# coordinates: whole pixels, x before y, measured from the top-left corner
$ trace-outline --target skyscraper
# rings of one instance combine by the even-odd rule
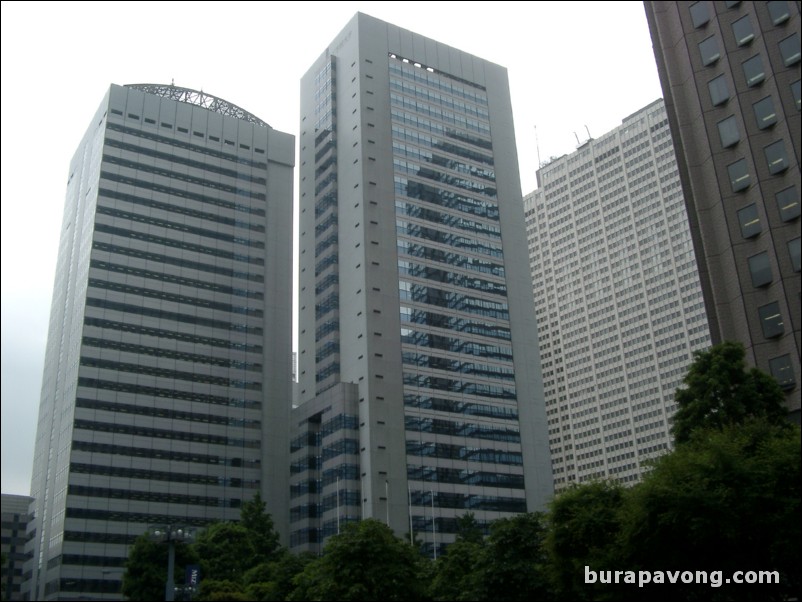
[[[645,470],[644,462],[671,448],[670,419],[675,410],[674,393],[692,360],[692,352],[709,347],[710,338],[695,257],[664,103],[660,99],[623,120],[622,125],[599,138],[587,141],[575,152],[555,160],[538,170],[539,189],[524,198],[539,333],[554,480],[556,489],[597,478],[611,478],[627,484],[638,481]]]
[[[780,0],[765,2],[644,2],[673,138],[697,256],[713,342],[732,340],[745,344],[748,361],[775,377],[787,394],[788,408],[798,423],[800,406],[800,160],[802,131],[800,81],[800,3]]]
[[[2,599],[8,601],[24,600],[21,591],[24,563],[26,559],[25,547],[27,530],[29,519],[29,506],[33,499],[27,496],[2,494],[2,538],[0,542],[0,549],[3,555],[2,574]]]
[[[472,511],[481,522],[542,507],[552,490],[530,277],[526,265],[526,243],[508,82],[505,68],[363,14],[357,14],[306,73],[301,84],[299,407],[294,414],[291,538],[294,547],[315,549],[346,520],[369,516],[386,522],[401,536],[412,530],[433,549],[453,539],[456,517]]]
[[[290,408],[291,241],[294,140],[235,105],[201,92],[160,85],[110,86],[70,166],[46,354],[31,490],[36,502],[30,542],[31,564],[26,569],[31,599],[119,599],[123,564],[133,540],[153,526],[200,527],[214,520],[239,519],[239,505],[260,490],[279,529],[286,528],[288,463],[286,426]]]

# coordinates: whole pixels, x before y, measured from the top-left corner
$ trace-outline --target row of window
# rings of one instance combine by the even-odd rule
[[[80,463],[72,462],[69,469],[71,474],[88,474],[119,478],[161,481],[176,483],[183,483],[210,486],[233,487],[249,489],[255,489],[259,487],[259,480],[244,480],[240,478],[228,478],[216,475],[196,474],[187,472],[146,470],[139,468],[127,468],[116,466],[105,466],[94,463]]]
[[[204,403],[238,408],[255,409],[261,409],[261,402],[240,398],[232,398],[215,395],[184,391],[174,388],[161,388],[122,382],[110,381],[85,377],[78,377],[78,387],[84,387],[90,389],[96,389],[143,395],[149,397],[156,397],[177,399],[200,403]]]
[[[520,443],[520,435],[517,427],[508,427],[496,426],[474,423],[456,422],[449,420],[407,415],[405,419],[405,428],[408,433],[422,432],[461,437],[465,437]]]
[[[468,485],[478,487],[493,487],[515,489],[524,489],[524,478],[522,474],[514,474],[499,472],[487,472],[468,469],[460,469],[441,467],[424,466],[409,464],[407,470],[407,476],[410,481],[419,481]]]
[[[164,144],[176,148],[193,151],[197,153],[246,165],[262,170],[267,170],[267,163],[263,161],[254,161],[248,158],[212,149],[205,146],[184,142],[171,137],[164,136],[137,128],[133,128],[114,123],[108,122],[107,129],[124,133],[136,137]],[[182,133],[188,133],[188,129],[179,127],[178,131]],[[172,129],[170,124],[163,123],[161,126]],[[112,109],[113,114],[122,114],[118,110]],[[233,147],[233,142],[226,140],[226,144]],[[247,145],[241,145],[248,151]],[[265,152],[262,150],[257,148],[257,152]]]
[[[211,454],[202,454],[194,452],[184,452],[172,450],[166,450],[153,447],[139,447],[75,440],[71,443],[73,451],[80,451],[95,454],[117,455],[132,458],[185,462],[193,464],[207,464],[217,466],[244,467],[242,468],[260,469],[260,459],[244,459],[240,457],[229,457]]]
[[[76,419],[73,426],[77,430],[86,430],[96,432],[102,432],[119,435],[126,435],[160,439],[201,443],[208,445],[216,445],[255,449],[261,449],[261,439],[242,439],[208,434],[195,431],[181,431],[173,429],[161,429],[151,428],[135,425],[120,424]]]
[[[239,278],[260,283],[264,282],[264,275],[244,272],[232,268],[205,263],[143,250],[106,243],[95,240],[92,244],[93,250],[132,257],[146,261],[150,261],[162,264],[173,265],[189,269],[217,274],[235,278]]]
[[[230,427],[257,429],[261,428],[261,421],[257,419],[240,418],[223,415],[202,413],[195,411],[182,411],[158,406],[131,404],[78,397],[75,403],[75,407],[100,411],[106,411],[121,415],[126,414],[151,417],[160,419],[175,420],[213,424]]]
[[[521,452],[516,452],[504,450],[455,445],[437,442],[430,442],[407,440],[406,445],[406,455],[477,462],[500,464],[519,465],[523,464]]]

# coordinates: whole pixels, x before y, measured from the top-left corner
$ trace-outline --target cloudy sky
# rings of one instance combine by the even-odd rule
[[[3,2],[1,6],[2,112],[2,236],[2,493],[28,494],[50,304],[66,179],[71,157],[110,83],[167,83],[202,90],[239,105],[280,130],[297,135],[299,81],[304,72],[354,14],[361,11],[507,67],[509,73],[523,192],[534,190],[537,161],[571,152],[590,135],[598,137],[620,124],[622,119],[661,96],[644,10],[641,2],[179,2]]]

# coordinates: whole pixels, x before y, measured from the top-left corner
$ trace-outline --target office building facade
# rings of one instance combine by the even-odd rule
[[[614,479],[629,485],[639,480],[646,469],[645,462],[671,449],[670,420],[675,410],[674,394],[692,360],[692,353],[711,345],[699,277],[664,103],[660,99],[623,120],[621,126],[599,138],[587,141],[576,152],[553,161],[538,171],[539,188],[524,199],[537,316],[555,489],[595,479]]]
[[[345,520],[371,517],[387,522],[399,536],[413,531],[431,551],[453,539],[456,517],[471,511],[481,522],[543,507],[552,489],[530,278],[524,261],[526,245],[508,81],[505,68],[363,14],[357,14],[301,79],[299,406],[294,413],[291,540],[295,549],[316,549]]]
[[[748,362],[774,376],[785,391],[791,418],[799,422],[800,394],[800,160],[802,132],[800,82],[800,3],[780,0],[765,2],[644,2],[674,142],[698,261],[713,341],[734,340],[745,344]]]
[[[291,405],[291,249],[294,137],[277,131],[236,105],[204,93],[173,86],[111,86],[72,161],[68,181],[45,364],[31,490],[35,503],[29,546],[31,560],[26,569],[30,599],[119,599],[123,566],[134,538],[154,527],[200,528],[214,520],[238,520],[240,505],[260,490],[278,529],[286,529],[289,436],[285,433]]]
[[[0,539],[0,550],[3,556],[2,573],[2,599],[6,601],[24,600],[21,589],[23,578],[24,565],[27,558],[25,548],[29,516],[29,507],[33,499],[27,496],[7,494],[2,494],[1,519],[2,523],[2,539]]]

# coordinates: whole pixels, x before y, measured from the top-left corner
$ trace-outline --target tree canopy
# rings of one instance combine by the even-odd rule
[[[672,431],[677,445],[687,442],[696,430],[721,429],[728,425],[743,423],[748,417],[763,417],[770,423],[779,425],[786,423],[787,413],[783,405],[785,396],[774,378],[756,368],[746,369],[745,352],[742,343],[724,342],[707,350],[694,352],[695,359],[683,381],[685,386],[676,390],[675,397],[678,407],[673,419]]]

